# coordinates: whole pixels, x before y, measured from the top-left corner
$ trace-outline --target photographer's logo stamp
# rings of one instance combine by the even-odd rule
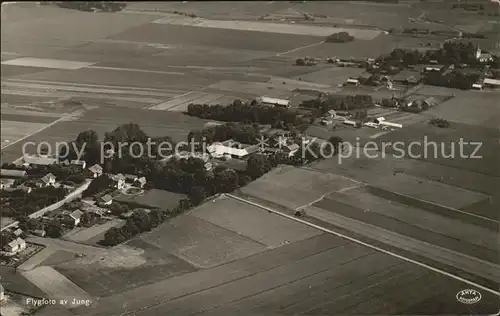
[[[460,302],[466,304],[474,304],[480,301],[482,297],[481,293],[473,289],[466,289],[459,291],[456,295],[456,299]]]

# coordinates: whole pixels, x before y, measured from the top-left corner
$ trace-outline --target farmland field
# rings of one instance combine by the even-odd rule
[[[316,171],[288,166],[281,166],[266,174],[258,180],[251,183],[241,189],[243,194],[252,196],[294,209],[298,208],[334,191],[357,185],[357,183],[341,176],[327,173],[321,173]]]
[[[334,193],[313,205],[357,220],[365,221],[371,224],[405,235],[458,251],[498,264],[497,241],[498,229],[494,230],[495,226],[485,227],[468,222],[465,216],[458,218],[453,214],[441,214],[434,212],[420,209],[418,203],[405,205],[399,201],[394,201],[372,193],[370,188],[365,187],[338,193]],[[477,224],[490,224],[483,221]]]
[[[393,143],[397,141],[403,142],[405,153],[408,157],[416,158],[428,161],[434,163],[458,168],[488,175],[496,176],[500,175],[500,170],[494,167],[499,158],[498,143],[498,130],[481,126],[476,126],[459,123],[451,121],[451,128],[443,129],[432,126],[425,122],[418,123],[385,135],[376,140],[382,143]],[[392,149],[389,146],[388,153],[393,153]],[[412,144],[418,144],[411,147],[409,146]]]
[[[434,108],[429,110],[426,114],[437,117],[441,117],[453,122],[461,123],[465,124],[491,128],[497,128],[500,124],[500,114],[498,102],[500,99],[500,92],[472,92],[463,93],[445,102]]]
[[[318,235],[321,232],[314,229],[278,216],[260,209],[241,202],[231,198],[224,197],[216,200],[215,203],[206,203],[189,214],[229,230],[256,241],[269,247],[276,247],[281,246],[287,243],[294,242]]]
[[[165,209],[171,209],[175,208],[180,200],[186,198],[186,195],[155,189],[150,189],[152,190],[147,190],[143,193],[138,195],[129,195],[121,194],[113,198],[117,201],[131,203],[141,205],[144,207],[158,208]]]
[[[98,257],[89,261],[85,259],[57,262],[53,262],[55,269],[77,284],[93,296],[101,297],[119,293],[135,287],[158,281],[175,275],[195,271],[193,267],[184,261],[176,257],[162,251],[158,248],[137,238],[127,243],[129,248],[128,253],[112,253],[100,261]],[[129,266],[107,266],[102,260],[116,261],[126,263],[128,262]],[[51,264],[50,261],[44,264]]]
[[[64,299],[68,301],[67,307],[75,307],[80,304],[73,305],[72,303],[73,299],[84,300],[91,300],[91,296],[57,271],[50,267],[43,266],[23,273],[24,276],[40,288],[50,297],[59,301]]]
[[[186,215],[173,219],[155,230],[145,234],[139,238],[145,241],[168,252],[197,267],[204,268],[212,267],[223,263],[245,257],[264,250],[266,246],[249,239],[236,233],[210,223],[190,215]]]
[[[382,32],[377,30],[363,29],[330,27],[326,27],[311,25],[293,25],[282,23],[274,23],[255,21],[239,21],[195,20],[184,18],[176,18],[168,17],[153,21],[153,23],[173,25],[192,26],[206,28],[211,28],[229,30],[252,31],[270,33],[302,35],[325,37],[334,33],[343,32],[347,32],[357,39],[369,40],[374,38]]]
[[[299,57],[310,56],[323,59],[330,57],[345,58],[375,58],[379,56],[390,52],[395,48],[397,44],[392,36],[383,34],[369,40],[356,40],[346,43],[325,43],[301,49],[285,54],[287,56]]]
[[[74,140],[81,131],[91,129],[95,130],[102,139],[105,132],[109,132],[115,129],[118,125],[133,122],[139,124],[144,131],[152,137],[159,136],[170,136],[176,141],[185,141],[190,131],[203,128],[205,121],[197,118],[187,116],[181,113],[157,111],[152,111],[136,109],[123,109],[119,111],[111,107],[102,107],[85,112],[79,119],[71,121],[61,121],[46,129],[41,132],[27,138],[25,141],[32,141],[38,144],[44,140],[52,144]],[[22,143],[17,143],[2,151],[2,161],[11,161],[21,157]]]
[[[101,298],[96,309],[90,310],[81,308],[74,311],[80,315],[107,315],[119,311],[124,311],[123,301],[127,302],[126,310],[141,315],[174,313],[178,315],[190,315],[194,313],[213,315],[232,315],[246,313],[302,314],[315,310],[323,314],[342,314],[352,311],[358,314],[372,313],[383,314],[405,314],[417,310],[423,314],[460,312],[466,309],[463,304],[456,303],[454,295],[465,286],[458,282],[408,263],[348,242],[339,238],[324,234],[209,269],[174,277],[161,282],[125,292],[119,297]],[[494,310],[496,298],[485,292],[482,301],[473,307],[475,311]]]
[[[342,84],[349,78],[356,78],[360,76],[366,70],[358,68],[336,67],[331,67],[314,72],[299,76],[303,81],[313,82],[321,84],[326,84],[330,85],[335,86]]]

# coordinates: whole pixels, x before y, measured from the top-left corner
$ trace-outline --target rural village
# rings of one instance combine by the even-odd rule
[[[0,316],[57,315],[309,315],[366,314],[411,315],[494,314],[500,305],[499,227],[500,25],[500,1],[404,1],[136,2],[62,2],[2,3],[2,111],[0,190]],[[456,143],[481,144],[466,152],[481,159],[457,157]],[[375,156],[353,154],[370,145]],[[423,141],[433,141],[434,156],[430,157]],[[401,157],[392,145],[399,142],[405,145]]]

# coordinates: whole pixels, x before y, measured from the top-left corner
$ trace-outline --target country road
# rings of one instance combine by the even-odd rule
[[[76,253],[81,253],[87,255],[103,255],[109,253],[108,249],[73,242],[59,239],[47,238],[31,236],[27,238],[27,241],[35,243],[44,245],[53,249],[68,251]]]

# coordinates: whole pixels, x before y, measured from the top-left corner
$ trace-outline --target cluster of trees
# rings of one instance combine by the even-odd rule
[[[299,66],[313,66],[317,64],[317,60],[315,58],[307,57],[307,56],[303,58],[297,58],[295,64]]]
[[[373,106],[374,102],[372,96],[368,95],[348,95],[344,96],[340,95],[323,95],[314,99],[306,100],[302,102],[299,106],[302,107],[314,109],[319,109],[321,114],[325,114],[330,110],[343,110],[348,111],[358,109],[365,109]]]
[[[426,64],[433,60],[443,64],[454,65],[466,64],[473,65],[478,64],[476,57],[476,47],[470,42],[466,43],[460,43],[448,42],[443,44],[443,48],[436,50],[428,50],[424,52],[416,50],[411,50],[396,48],[389,55],[379,58],[379,61],[382,61],[386,63],[392,63],[393,65],[404,66],[422,64]]]
[[[171,11],[172,14],[175,14],[184,16],[194,18],[198,17],[197,16],[197,15],[193,13],[187,13],[174,10],[175,11]]]
[[[41,230],[45,230],[47,236],[53,238],[57,238],[63,235],[64,230],[61,223],[56,220],[52,220],[44,224],[40,219],[36,218],[30,218],[27,216],[23,216],[18,218],[19,224],[19,228],[26,232],[28,231]]]
[[[51,173],[55,176],[58,181],[65,183],[70,183],[79,184],[85,181],[84,171],[81,166],[73,165],[69,165],[53,164],[51,165],[35,165],[27,169],[26,169],[28,176],[37,178],[42,177],[47,174]]]
[[[465,89],[470,89],[474,83],[478,82],[481,77],[477,74],[473,74],[469,73],[466,74],[462,72],[457,70],[449,73],[443,74],[436,72],[431,72],[424,78],[424,82],[429,85],[442,86],[450,88]]]
[[[329,141],[335,146],[323,150],[317,143],[312,144],[304,153],[299,150],[292,158],[282,152],[278,152],[271,154],[256,154],[248,157],[246,169],[242,170],[235,170],[221,166],[216,166],[213,170],[207,171],[203,160],[197,158],[179,159],[174,158],[166,162],[145,156],[139,157],[131,157],[127,150],[123,151],[120,159],[105,158],[103,168],[105,173],[131,173],[146,176],[151,184],[159,189],[187,194],[190,199],[183,199],[174,210],[156,210],[148,214],[138,213],[128,220],[126,225],[121,228],[112,228],[106,234],[103,244],[108,245],[114,245],[124,241],[139,233],[153,228],[170,216],[177,214],[194,205],[202,203],[207,197],[220,193],[231,192],[259,177],[280,164],[302,165],[320,159],[325,155],[338,154],[342,140],[334,137]],[[214,141],[226,137],[247,137],[248,143],[258,130],[256,125],[228,124],[212,128],[207,132],[192,133],[190,138],[204,136]],[[106,139],[110,141],[130,142],[135,141],[146,142],[149,137],[135,124],[126,124],[120,126],[112,132],[106,134]],[[93,196],[109,189],[113,181],[105,174],[94,180],[82,196]],[[119,215],[128,211],[128,207],[113,203],[111,207],[112,214]],[[95,133],[86,131],[81,133],[77,139],[83,139]],[[98,143],[98,139],[93,140]]]
[[[103,168],[105,173],[132,173],[147,177],[152,186],[169,191],[187,194],[193,204],[199,203],[209,196],[219,193],[231,192],[257,178],[279,164],[291,164],[298,165],[313,161],[315,159],[320,159],[320,155],[316,158],[312,156],[302,156],[300,152],[295,157],[290,157],[280,152],[268,155],[257,154],[250,157],[247,162],[247,168],[243,170],[234,170],[219,166],[207,171],[203,160],[193,157],[186,159],[178,159],[174,158],[166,162],[148,156],[136,157],[129,156],[128,150],[124,150],[120,159],[105,158]],[[201,133],[212,140],[216,140],[231,136],[237,138],[247,132],[245,141],[252,142],[257,130],[255,125],[229,124],[221,127],[217,126],[205,134]],[[137,125],[127,124],[114,130],[121,133],[106,134],[108,139],[130,143],[134,140],[145,142],[148,137]],[[93,181],[82,196],[92,196],[103,193],[111,187],[112,181],[108,176],[104,174]],[[316,143],[311,149],[319,149]]]
[[[325,42],[330,43],[344,43],[354,41],[355,38],[348,33],[346,32],[338,32],[340,33],[335,33],[330,35],[326,38]]]
[[[81,11],[93,12],[97,11],[98,12],[116,12],[121,11],[128,5],[123,2],[99,1],[61,1],[56,3],[59,7],[64,8],[73,9]]]
[[[437,127],[442,128],[447,128],[451,125],[450,124],[447,120],[440,118],[434,118],[430,120],[429,123],[430,124]]]
[[[246,124],[235,122],[237,123],[228,123],[223,125],[219,125],[207,128],[200,131],[191,131],[188,136],[188,142],[191,142],[193,140],[197,142],[204,140],[208,143],[212,143],[218,141],[222,141],[232,139],[238,142],[249,144],[255,144],[261,136],[258,124]]]
[[[145,210],[139,209],[133,212],[134,214],[127,221],[125,225],[119,228],[113,227],[106,232],[104,238],[100,243],[106,246],[113,246],[121,243],[140,233],[151,230],[156,227],[167,219],[171,213],[167,210],[152,209],[148,214]],[[186,202],[179,204],[179,207],[187,207]]]
[[[113,180],[106,174],[103,174],[92,181],[89,185],[86,190],[82,192],[82,197],[90,197],[107,190],[114,184]]]
[[[35,188],[30,193],[20,190],[8,192],[3,192],[0,198],[0,202],[2,206],[2,216],[16,217],[21,216],[29,215],[47,206],[55,203],[63,199],[68,194],[68,190],[64,188],[47,187],[45,188]]]
[[[206,119],[235,122],[253,123],[262,124],[269,124],[277,128],[283,128],[290,124],[290,125],[297,126],[307,123],[308,119],[303,117],[298,113],[289,109],[281,107],[276,107],[258,106],[255,100],[248,104],[241,102],[233,102],[233,104],[228,106],[199,104],[189,104],[187,112],[188,115]]]

